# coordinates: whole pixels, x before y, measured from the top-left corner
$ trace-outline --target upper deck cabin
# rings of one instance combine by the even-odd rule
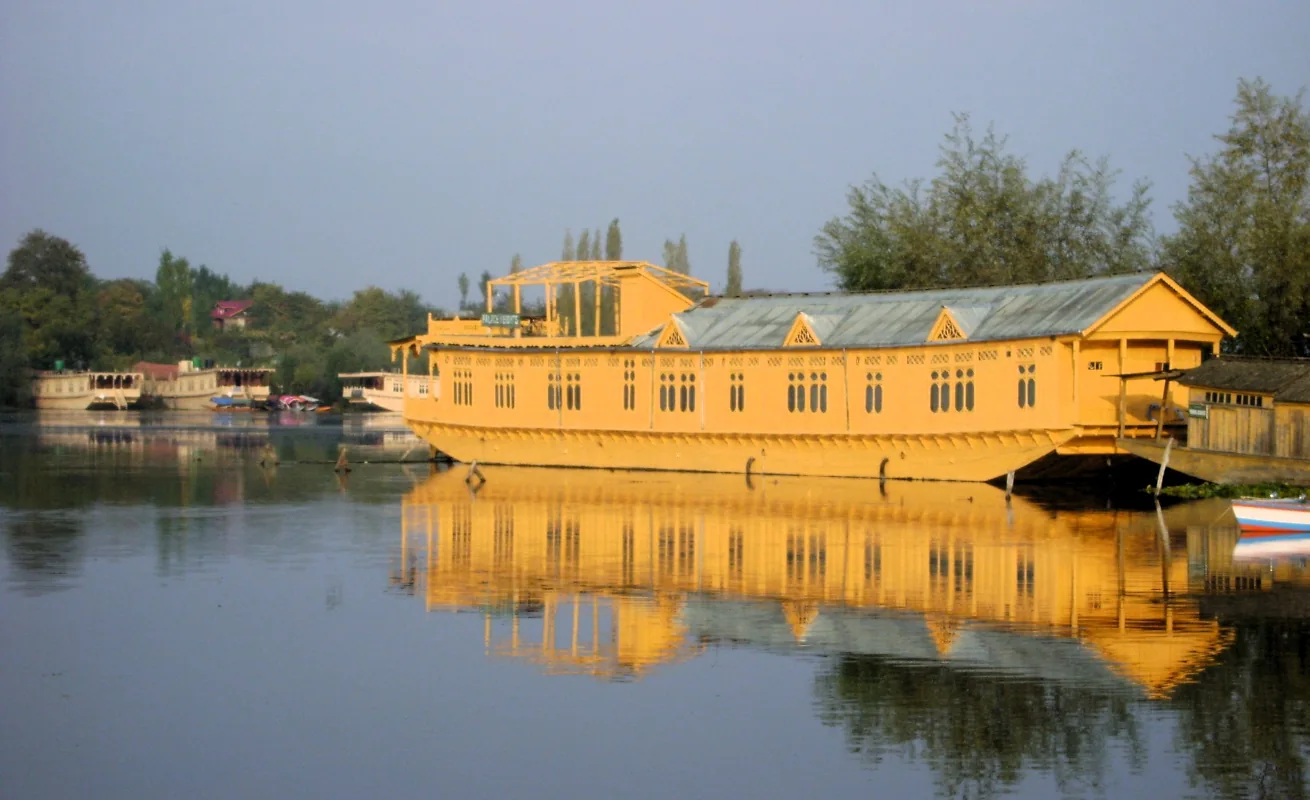
[[[424,343],[463,346],[542,348],[622,346],[661,323],[671,314],[687,310],[699,295],[707,294],[710,284],[646,262],[553,262],[489,281],[486,288],[486,312],[480,318],[439,320],[430,317]],[[522,289],[536,286],[544,289],[544,309],[525,315]],[[583,288],[590,290],[590,330],[586,327],[583,303]],[[502,303],[513,311],[495,313],[497,294],[503,292]],[[612,306],[602,301],[607,292],[613,297]]]
[[[800,448],[800,437],[872,441],[907,470],[916,457],[927,463],[948,441],[960,465],[980,448],[1017,449],[1051,441],[1059,454],[1122,454],[1115,437],[1155,437],[1161,409],[1186,408],[1186,389],[1175,384],[1164,398],[1150,373],[1195,367],[1235,331],[1163,273],[1140,273],[1034,285],[857,294],[827,293],[695,298],[707,284],[646,263],[582,262],[545,265],[488,283],[487,308],[496,308],[495,292],[508,290],[514,312],[467,320],[429,320],[426,333],[392,343],[393,351],[428,355],[429,385],[406,397],[405,414],[411,424],[428,426],[430,442],[444,450],[458,431],[582,431],[663,436],[671,448],[686,448],[687,433],[735,436],[722,462],[765,450],[758,437],[782,437]],[[597,287],[590,297],[599,312],[603,289],[612,292],[615,308],[610,320],[579,329],[569,320],[583,318],[579,286],[589,280]],[[533,320],[522,316],[521,288],[532,283],[545,285],[545,313]],[[836,467],[832,450],[814,456],[821,474],[850,474],[866,462],[853,450],[850,465]],[[563,453],[581,463],[582,455],[544,447],[528,464]],[[1179,433],[1186,416],[1172,412],[1164,423]],[[619,463],[608,451],[591,459],[598,465]],[[683,464],[701,457],[676,451]]]

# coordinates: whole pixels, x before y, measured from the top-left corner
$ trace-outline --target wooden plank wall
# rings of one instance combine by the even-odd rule
[[[1189,418],[1189,446],[1202,449],[1263,455],[1275,455],[1275,410],[1268,408],[1252,408],[1224,405],[1208,405],[1208,418]]]
[[[1276,455],[1284,457],[1301,458],[1310,458],[1310,405],[1276,405]]]

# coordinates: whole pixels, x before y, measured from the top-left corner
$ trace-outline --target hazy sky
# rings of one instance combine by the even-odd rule
[[[368,284],[413,288],[431,301],[450,303],[459,271],[504,273],[515,251],[530,265],[558,258],[564,229],[599,228],[620,217],[627,257],[659,262],[663,239],[686,232],[693,272],[721,289],[730,239],[742,242],[747,287],[804,290],[829,286],[812,255],[812,238],[826,219],[843,212],[846,188],[877,172],[889,182],[930,175],[953,111],[970,112],[979,127],[993,121],[1035,173],[1047,173],[1070,147],[1112,157],[1123,190],[1137,176],[1152,180],[1157,229],[1172,229],[1171,205],[1186,194],[1188,155],[1210,152],[1230,113],[1238,77],[1263,77],[1284,95],[1310,84],[1310,2],[777,2],[339,2],[328,0],[0,0],[0,243],[6,252],[36,226],[79,244],[97,275],[152,277],[161,247],[246,281],[257,277],[333,298]]]

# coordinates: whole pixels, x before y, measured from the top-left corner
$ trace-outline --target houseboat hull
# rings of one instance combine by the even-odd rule
[[[1226,452],[1174,446],[1169,451],[1168,468],[1195,479],[1211,483],[1251,485],[1265,483],[1280,483],[1296,485],[1310,485],[1310,460],[1253,454]],[[1165,441],[1127,438],[1118,440],[1117,445],[1123,450],[1158,464],[1164,460]]]
[[[130,396],[118,397],[109,394],[88,392],[84,395],[69,397],[39,397],[35,399],[35,405],[37,409],[46,410],[124,410],[138,402],[139,396],[134,395]]]
[[[431,446],[457,461],[505,465],[779,475],[987,482],[1000,478],[1054,451],[1076,435],[1076,431],[1021,431],[981,434],[910,435],[898,436],[676,433],[629,431],[480,428],[409,418],[405,422]]]
[[[363,406],[381,411],[396,413],[402,412],[404,407],[404,396],[393,397],[375,393],[369,393],[360,398],[351,397],[350,401],[352,405]]]

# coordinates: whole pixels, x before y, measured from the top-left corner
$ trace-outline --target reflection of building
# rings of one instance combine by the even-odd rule
[[[1190,581],[1188,555],[1159,537],[1156,515],[1125,512],[1050,512],[988,486],[889,482],[884,489],[864,481],[759,481],[753,490],[740,477],[632,474],[484,468],[489,481],[473,494],[459,470],[436,474],[404,499],[401,577],[435,610],[477,610],[486,615],[488,644],[494,652],[530,658],[551,669],[624,677],[696,652],[702,640],[738,640],[768,647],[786,643],[839,652],[871,652],[899,658],[933,658],[1037,675],[1098,673],[1161,695],[1208,663],[1228,639],[1218,623],[1200,617],[1195,601],[1178,595],[1205,583]]]

